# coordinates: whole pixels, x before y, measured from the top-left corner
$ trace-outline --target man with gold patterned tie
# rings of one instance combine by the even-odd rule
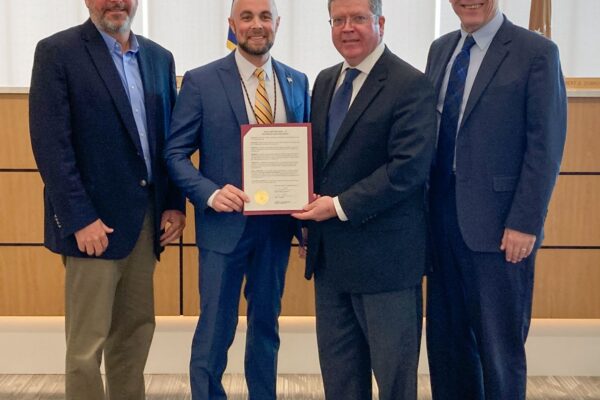
[[[244,294],[248,303],[245,371],[250,399],[275,399],[277,355],[279,346],[278,323],[291,239],[298,225],[290,216],[243,216],[242,210],[249,197],[241,190],[242,176],[240,126],[246,124],[292,123],[308,121],[309,116],[308,80],[306,76],[272,59],[270,52],[280,22],[274,0],[233,0],[229,24],[236,36],[238,48],[228,56],[186,73],[175,108],[165,154],[170,176],[195,206],[197,244],[200,251],[200,275],[201,314],[193,340],[190,370],[192,399],[226,399],[221,379],[226,366],[228,349],[234,338],[238,317],[238,306],[242,280],[246,279]],[[200,153],[200,169],[196,170],[189,158],[197,149]]]

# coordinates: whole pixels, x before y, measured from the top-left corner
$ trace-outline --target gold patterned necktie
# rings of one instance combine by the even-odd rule
[[[259,82],[257,87],[254,107],[254,111],[258,124],[273,124],[273,115],[271,107],[268,99],[265,82],[265,71],[261,68],[257,68],[254,73],[254,76],[256,76]]]

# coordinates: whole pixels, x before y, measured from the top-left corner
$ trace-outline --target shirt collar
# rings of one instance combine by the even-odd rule
[[[472,35],[478,47],[482,50],[486,50],[491,43],[494,37],[500,28],[504,20],[504,16],[498,8],[494,17],[486,24],[482,27],[476,31],[472,33]],[[469,34],[461,28],[461,36],[463,40]]]
[[[239,51],[235,51],[235,59],[238,70],[243,80],[247,82],[252,78],[255,71],[257,67],[245,58]],[[265,80],[270,81],[272,78],[272,68],[271,57],[270,54],[267,60],[261,67],[265,72]]]
[[[110,52],[114,52],[120,54],[122,54],[121,46],[116,39],[107,33],[102,30],[97,28],[102,37]],[[129,37],[129,41],[130,47],[128,51],[135,54],[139,51],[139,43],[135,35],[132,31]]]

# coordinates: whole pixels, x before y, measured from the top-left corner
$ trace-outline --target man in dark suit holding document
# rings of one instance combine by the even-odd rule
[[[380,400],[416,399],[418,359],[422,324],[421,281],[425,267],[426,230],[424,196],[435,139],[435,112],[432,86],[424,75],[392,53],[382,42],[385,19],[382,15],[381,1],[357,0],[329,0],[332,41],[345,61],[321,72],[314,85],[312,108],[314,175],[315,191],[319,197],[294,217],[309,221],[306,278],[315,278],[318,347],[326,398],[332,400],[364,400],[372,397],[372,371],[378,384]]]

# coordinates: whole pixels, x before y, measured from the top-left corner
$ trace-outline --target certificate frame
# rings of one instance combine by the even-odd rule
[[[312,129],[311,123],[277,123],[275,124],[246,124],[241,126],[242,180],[242,189],[251,199],[250,203],[245,203],[243,212],[245,216],[264,215],[284,215],[303,211],[302,207],[313,199],[314,184],[313,177]],[[267,143],[276,146],[283,140],[292,139],[298,139],[298,165],[298,187],[294,184],[284,188],[283,177],[280,182],[276,176],[269,179],[268,175],[263,179],[271,182],[264,184],[267,189],[257,191],[258,187],[255,168],[249,166],[255,165],[252,158],[261,152],[272,160],[273,150],[266,149],[262,150],[261,146],[249,139],[259,137],[262,143]],[[296,193],[287,197],[285,192],[293,191]],[[276,159],[274,163],[286,161],[283,155],[281,160]]]

